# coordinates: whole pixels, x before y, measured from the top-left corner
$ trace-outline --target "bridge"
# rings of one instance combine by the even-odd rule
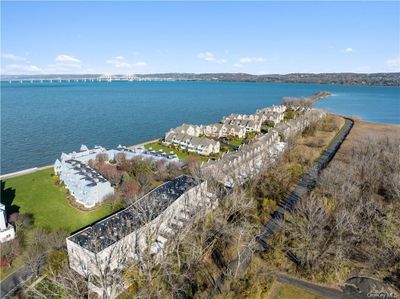
[[[7,82],[10,84],[43,83],[65,83],[88,82],[101,82],[124,81],[138,81],[139,79],[135,74],[127,75],[118,75],[102,74],[104,75],[80,76],[75,75],[68,78],[68,75],[59,76],[59,77],[55,76],[53,77],[47,76],[39,77],[41,76],[27,77],[15,78],[3,79],[0,81]]]

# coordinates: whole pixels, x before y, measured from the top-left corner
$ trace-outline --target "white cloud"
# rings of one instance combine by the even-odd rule
[[[256,62],[257,63],[264,62],[265,60],[264,58],[260,57],[243,57],[239,59],[240,63],[252,63]]]
[[[243,67],[243,65],[239,63],[236,63],[232,66],[239,68]]]
[[[147,63],[143,61],[139,61],[135,63],[134,66],[139,67],[143,67],[147,66]]]
[[[47,65],[46,70],[47,71],[51,73],[64,72],[72,71],[73,70],[82,69],[82,65],[81,64],[71,63],[57,63],[55,64],[51,64]]]
[[[355,51],[350,47],[349,47],[345,49],[344,50],[345,53],[351,53]]]
[[[49,64],[44,70],[48,73],[64,73],[77,72],[77,70],[81,70],[82,68],[82,64],[81,60],[73,56],[68,55],[64,54],[61,54],[55,57],[55,64]]]
[[[143,67],[147,66],[147,63],[143,61],[139,61],[135,63],[128,63],[123,56],[116,56],[111,59],[107,60],[106,63],[111,64],[115,67],[118,68],[130,69],[136,67]]]
[[[11,65],[6,65],[4,69],[3,68],[2,73],[7,74],[22,74],[20,73],[27,74],[39,74],[44,72],[44,70],[35,65],[29,64],[9,64]]]
[[[200,59],[202,59],[206,61],[215,61],[215,57],[213,53],[209,52],[204,52],[200,53],[196,56]]]
[[[26,58],[12,54],[8,53],[3,53],[5,54],[1,54],[1,58],[4,59],[14,61],[25,61],[26,59]]]
[[[80,63],[82,62],[78,59],[72,56],[63,54],[61,54],[57,56],[55,60],[56,62],[73,63]]]
[[[107,60],[106,63],[111,64],[115,67],[118,68],[131,68],[132,66],[128,63],[126,62],[124,57],[122,56],[116,56],[111,59]]]
[[[226,59],[222,58],[216,58],[214,54],[210,52],[206,51],[206,52],[199,53],[197,56],[198,58],[208,62],[213,62],[221,64],[227,63],[228,61]]]
[[[242,63],[248,63],[252,62],[251,58],[249,57],[243,57],[238,60]]]
[[[390,68],[394,68],[399,69],[400,67],[400,57],[395,58],[386,60],[386,66],[388,66]]]

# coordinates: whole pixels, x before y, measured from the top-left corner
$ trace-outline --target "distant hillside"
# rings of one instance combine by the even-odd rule
[[[162,74],[136,75],[139,77],[172,79],[183,80],[221,81],[246,82],[271,82],[294,83],[340,84],[361,85],[372,85],[395,86],[400,86],[400,73],[374,73],[370,74],[352,73],[323,73],[319,74],[305,73],[297,73],[281,75],[277,74],[255,75],[243,73],[206,73],[202,74],[186,73],[166,73]]]
[[[385,86],[400,86],[400,72],[395,73],[373,73],[369,74],[359,73],[322,73],[318,74],[308,73],[295,73],[282,75],[276,74],[255,75],[243,73],[205,73],[201,74],[191,73],[170,73],[152,74],[118,75],[111,75],[113,80],[172,80],[195,81],[218,81],[241,82],[265,82],[288,83],[305,83],[328,84],[368,85]],[[75,74],[61,75],[53,74],[51,75],[7,75],[1,76],[1,80],[40,79],[80,79],[84,78],[88,79],[107,78],[107,76],[100,74]]]

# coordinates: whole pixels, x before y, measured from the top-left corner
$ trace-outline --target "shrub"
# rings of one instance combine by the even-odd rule
[[[284,119],[289,120],[294,118],[295,116],[295,112],[293,110],[289,110],[285,112],[285,114]]]
[[[47,262],[47,269],[52,273],[57,273],[61,270],[62,270],[64,266],[68,259],[68,257],[67,253],[63,250],[53,250],[49,252]]]

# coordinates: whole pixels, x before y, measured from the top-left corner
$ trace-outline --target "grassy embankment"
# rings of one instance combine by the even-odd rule
[[[281,168],[281,172],[286,173],[286,179],[281,179],[291,186],[288,191],[289,191],[295,187],[298,181],[312,164],[312,163],[318,159],[326,147],[328,147],[331,142],[345,123],[344,119],[342,117],[335,115],[328,115],[328,116],[319,127],[311,132],[306,130],[294,143],[289,151],[285,155],[283,164]],[[270,214],[277,208],[278,199],[266,197],[261,199],[259,209],[261,208],[263,217],[261,217],[263,221],[266,221]],[[282,184],[282,181],[277,181],[276,184]],[[268,183],[273,184],[273,181]]]
[[[269,299],[290,299],[294,298],[299,299],[320,299],[325,298],[312,293],[296,287],[291,285],[275,281],[272,287]]]
[[[32,173],[8,179],[1,182],[1,203],[5,204],[6,208],[8,212],[16,212],[30,214],[33,220],[33,224],[30,231],[36,228],[44,228],[51,231],[64,230],[71,233],[100,219],[112,213],[112,208],[108,205],[104,205],[90,211],[82,211],[72,206],[69,202],[65,188],[57,186],[52,176],[53,169],[49,168]],[[2,267],[0,273],[0,279],[3,279],[17,269],[23,264],[23,254],[20,254],[13,262],[10,268]]]

